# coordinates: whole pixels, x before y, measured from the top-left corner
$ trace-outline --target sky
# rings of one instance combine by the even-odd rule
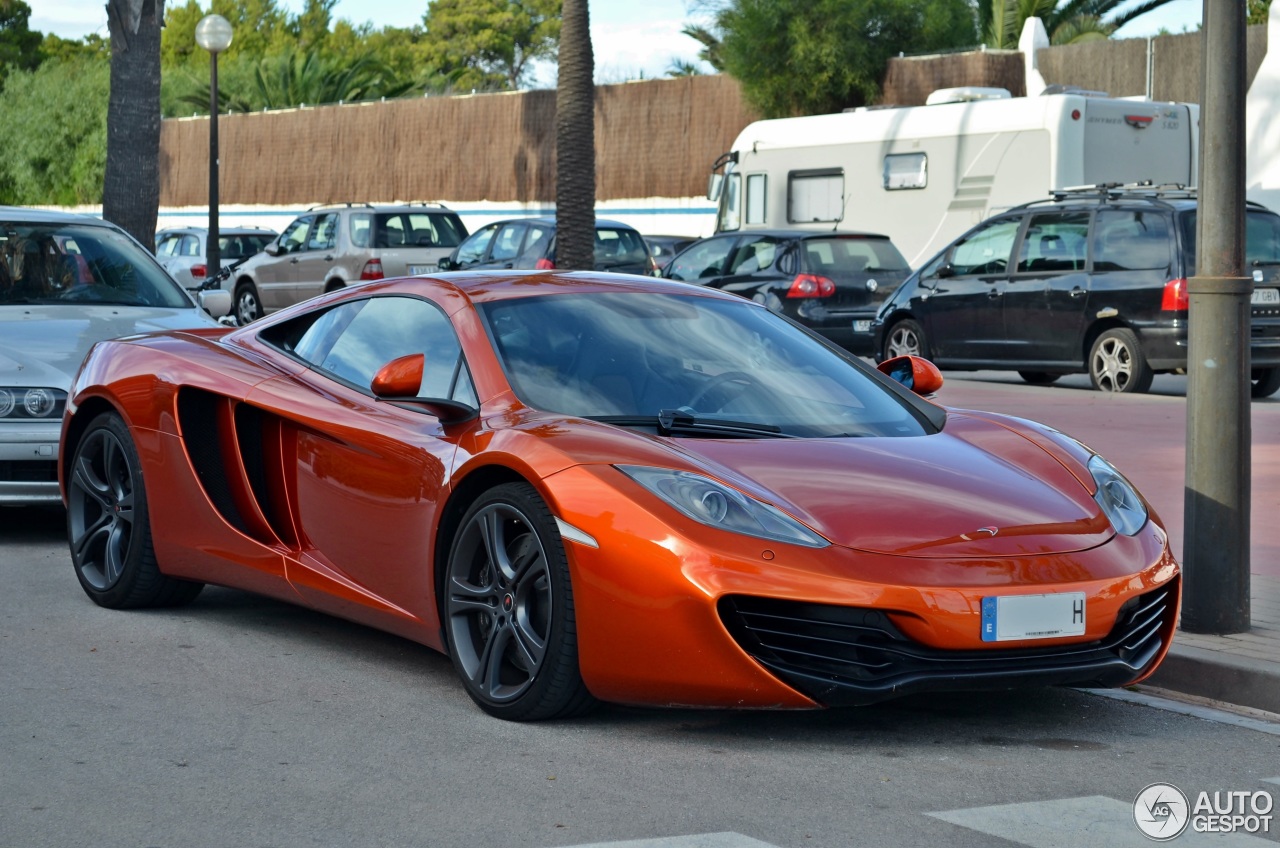
[[[662,77],[674,61],[694,62],[706,73],[711,67],[697,61],[698,43],[680,32],[686,23],[705,21],[707,8],[715,0],[588,0],[598,83],[622,82],[629,79]],[[33,11],[29,27],[42,32],[51,32],[65,38],[79,38],[94,31],[107,37],[105,0],[27,0]],[[375,27],[420,25],[428,0],[338,0],[334,10],[335,19],[346,19],[356,24],[371,22]],[[1161,7],[1134,20],[1117,33],[1117,37],[1141,37],[1157,34],[1162,28],[1174,33],[1196,30],[1202,16],[1203,0],[1172,0]],[[532,83],[540,86],[554,83],[554,72],[541,67]],[[280,5],[295,13],[301,10],[304,0],[281,0]]]

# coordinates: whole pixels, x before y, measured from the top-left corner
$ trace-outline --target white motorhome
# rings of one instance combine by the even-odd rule
[[[1046,197],[1054,189],[1103,183],[1197,184],[1199,106],[1073,92],[1014,98],[1002,89],[954,89],[932,95],[928,106],[860,109],[836,114],[758,121],[747,126],[713,168],[709,199],[719,199],[716,232],[779,227],[873,231],[889,235],[914,268],[986,216],[1021,203]]]

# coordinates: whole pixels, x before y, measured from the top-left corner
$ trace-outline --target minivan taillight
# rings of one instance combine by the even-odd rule
[[[360,277],[361,280],[376,280],[384,278],[383,268],[380,259],[375,258],[366,262],[361,272]]]
[[[554,270],[556,267],[555,262],[547,258],[539,258],[535,264],[535,270]]]
[[[1189,307],[1189,297],[1186,278],[1179,278],[1168,281],[1164,284],[1161,307],[1162,311],[1187,311]]]
[[[203,264],[198,264],[191,267],[191,272],[194,279],[205,279],[207,276],[207,265]]]
[[[836,288],[834,281],[824,276],[809,274],[799,274],[792,282],[786,294],[786,298],[818,298],[829,297],[835,294]]]

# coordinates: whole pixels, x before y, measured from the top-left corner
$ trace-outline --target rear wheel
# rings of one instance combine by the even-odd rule
[[[465,514],[448,559],[441,606],[450,657],[471,698],[487,713],[507,720],[537,720],[572,716],[589,710],[596,703],[586,689],[579,670],[574,606],[567,557],[554,519],[546,504],[528,483],[508,483],[493,488],[478,499]]]
[[[106,413],[92,420],[74,452],[67,487],[69,544],[75,573],[86,594],[98,605],[113,609],[183,605],[193,600],[202,590],[203,584],[167,577],[159,571],[152,544],[147,498],[136,448],[125,423],[116,413]]]
[[[1280,366],[1270,368],[1260,368],[1252,369],[1251,376],[1251,397],[1256,398],[1264,398],[1275,394],[1280,388]]]
[[[904,319],[892,325],[887,332],[885,338],[883,353],[886,360],[899,356],[908,355],[917,356],[928,359],[930,355],[927,341],[923,329],[919,323],[912,319]]]
[[[1155,374],[1146,362],[1135,332],[1124,327],[1105,330],[1093,344],[1089,358],[1089,371],[1092,385],[1100,391],[1123,393],[1144,393],[1150,389]]]
[[[1048,385],[1057,381],[1062,375],[1054,373],[1035,371],[1019,371],[1018,374],[1024,381],[1032,385]]]
[[[343,280],[335,278],[328,281],[325,286],[324,292],[329,293],[344,288],[345,284]]]
[[[262,309],[258,292],[254,284],[246,280],[238,284],[235,291],[234,310],[238,324],[242,326],[247,324],[260,317],[264,314]]]

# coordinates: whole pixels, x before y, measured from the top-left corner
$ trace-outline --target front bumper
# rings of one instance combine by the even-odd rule
[[[61,497],[57,477],[58,447],[61,421],[49,423],[6,423],[0,426],[0,504],[13,505],[38,504],[61,504]]]

